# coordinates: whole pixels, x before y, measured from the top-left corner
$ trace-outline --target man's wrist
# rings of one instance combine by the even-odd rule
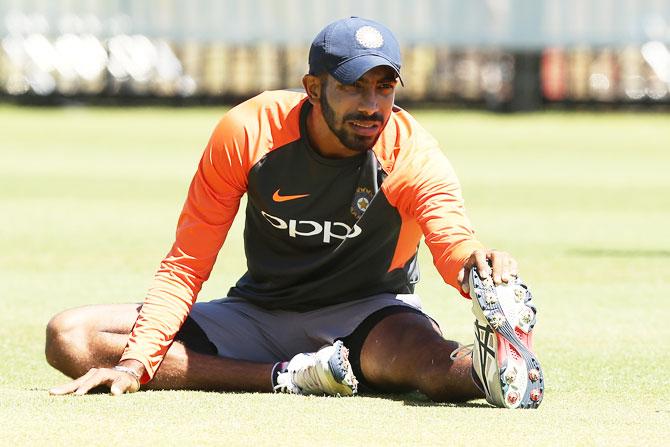
[[[126,371],[139,379],[137,380],[141,383],[142,378],[145,373],[145,367],[140,361],[132,359],[127,359],[119,362],[117,366],[123,368],[117,370],[128,369],[132,371]]]
[[[117,365],[113,367],[114,370],[126,373],[134,377],[136,380],[139,386],[141,378],[136,371],[131,368],[119,365]]]

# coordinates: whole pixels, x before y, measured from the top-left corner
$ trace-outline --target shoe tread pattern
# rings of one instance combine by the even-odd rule
[[[503,309],[498,298],[493,302],[486,302],[485,293],[492,291],[497,294],[495,286],[491,285],[487,286],[479,276],[477,270],[473,267],[472,276],[475,292],[470,294],[478,303],[484,313],[493,332],[501,335],[521,356],[526,364],[527,371],[538,370],[538,377],[537,381],[532,381],[527,377],[528,384],[517,408],[537,408],[543,399],[544,393],[544,382],[543,373],[538,360],[529,348],[521,341]],[[529,290],[520,280],[516,278],[515,285],[522,287],[525,292],[524,303],[533,313],[528,333],[534,327],[536,319],[536,309],[532,301],[532,296]],[[496,328],[491,320],[497,312],[505,317],[500,325]],[[530,394],[533,389],[539,390],[539,397],[536,401],[531,399]],[[504,378],[505,370],[500,370],[501,385],[505,385]]]

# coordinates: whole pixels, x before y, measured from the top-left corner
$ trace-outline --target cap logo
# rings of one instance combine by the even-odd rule
[[[366,48],[379,48],[384,44],[384,40],[382,34],[375,28],[371,26],[363,26],[356,31],[355,35],[357,42],[361,45]]]

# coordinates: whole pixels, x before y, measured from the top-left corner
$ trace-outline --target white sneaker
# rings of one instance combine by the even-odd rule
[[[481,279],[473,267],[469,280],[473,311],[476,317],[475,326],[475,343],[473,351],[473,368],[480,381],[488,402],[498,407],[515,408],[537,408],[542,401],[544,390],[544,381],[539,362],[532,351],[532,332],[536,319],[536,311],[530,291],[518,278],[511,279],[509,283],[495,286],[491,277]]]
[[[276,382],[275,391],[306,395],[320,395],[347,396],[356,395],[358,382],[354,375],[348,359],[348,350],[339,339],[333,345],[325,346],[315,353],[302,353],[293,357],[289,363],[285,372],[279,373]]]

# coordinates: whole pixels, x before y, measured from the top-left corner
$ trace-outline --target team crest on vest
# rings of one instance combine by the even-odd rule
[[[382,34],[375,28],[371,26],[366,25],[358,29],[355,34],[356,39],[359,44],[366,48],[379,48],[384,44],[384,40]]]
[[[361,217],[368,207],[373,196],[372,190],[362,187],[358,187],[354,195],[350,211],[355,218],[358,219]]]

